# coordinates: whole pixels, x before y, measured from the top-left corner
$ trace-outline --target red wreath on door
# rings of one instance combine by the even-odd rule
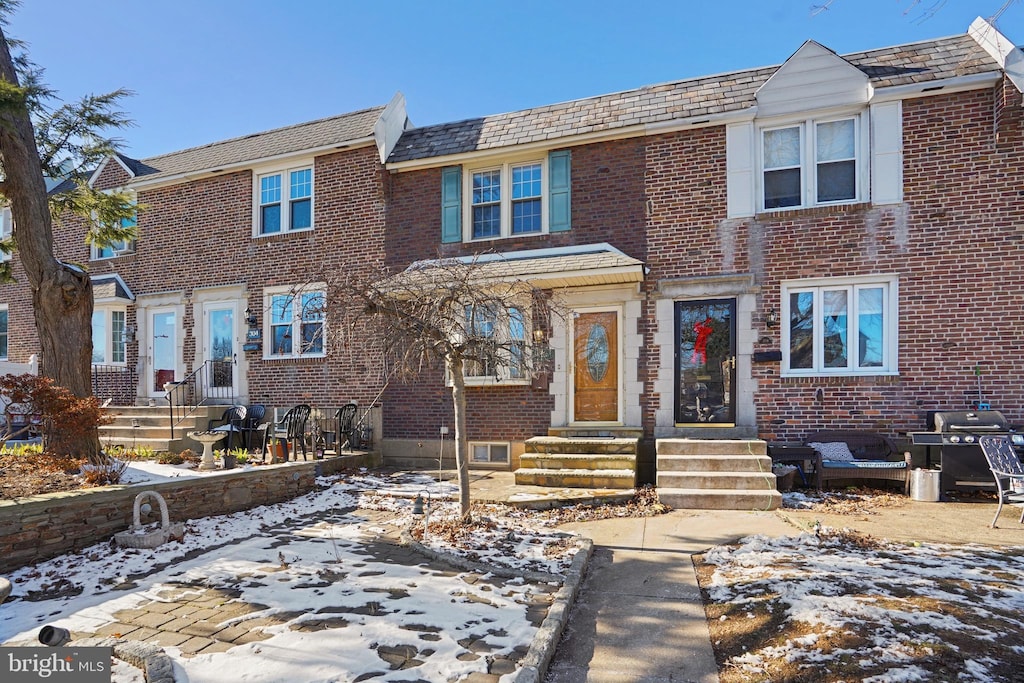
[[[708,317],[703,321],[699,321],[694,324],[694,330],[696,334],[696,339],[694,345],[694,350],[691,357],[691,363],[705,365],[707,361],[707,345],[708,339],[713,331],[712,322],[712,318]]]

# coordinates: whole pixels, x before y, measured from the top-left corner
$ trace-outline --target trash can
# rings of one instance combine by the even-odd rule
[[[910,492],[910,496],[912,500],[928,502],[936,502],[940,500],[940,470],[935,470],[918,468],[911,471]]]

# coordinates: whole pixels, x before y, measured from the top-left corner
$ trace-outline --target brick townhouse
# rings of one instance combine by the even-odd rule
[[[340,391],[365,404],[381,390],[349,359],[277,346],[275,324],[302,336],[301,317],[283,321],[268,317],[277,296],[298,282],[296,275],[344,252],[395,267],[443,256],[504,258],[516,276],[558,293],[573,315],[552,321],[539,344],[554,354],[546,377],[470,375],[468,430],[475,464],[515,468],[529,438],[551,431],[628,434],[641,438],[640,478],[654,480],[654,442],[666,437],[797,440],[813,428],[861,428],[896,436],[924,428],[927,412],[987,404],[1024,423],[1024,245],[1024,55],[993,27],[979,18],[963,35],[843,55],[809,40],[781,65],[678,81],[512,113],[418,128],[407,125],[401,99],[381,108],[140,161],[112,158],[92,179],[99,187],[132,187],[141,203],[138,244],[89,259],[97,286],[97,319],[134,331],[127,344],[109,346],[122,332],[103,326],[97,361],[139,368],[134,399],[160,398],[167,369],[176,377],[208,358],[233,356],[238,399],[283,406],[298,402],[338,404]],[[394,462],[436,463],[440,427],[451,425],[450,396],[441,370],[411,385],[389,386],[383,394],[383,454]],[[13,289],[6,287],[11,361],[33,351],[30,313]],[[259,311],[260,348],[242,352],[245,310]],[[72,227],[61,235],[60,256],[85,261],[80,235]]]

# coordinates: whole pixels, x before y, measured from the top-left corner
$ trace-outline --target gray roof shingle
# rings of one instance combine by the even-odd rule
[[[338,145],[371,136],[384,107],[380,106],[355,112],[240,137],[144,159],[140,161],[119,155],[138,178],[153,179],[220,168],[246,162],[305,150]]]
[[[642,87],[638,89],[502,114],[406,130],[389,158],[388,162],[401,162],[557,139],[563,137],[686,118],[694,118],[742,110],[755,105],[755,92],[779,67],[773,66],[703,77]],[[1001,68],[974,39],[965,34],[935,40],[843,55],[845,59],[865,73],[876,88],[908,84],[997,71]]]

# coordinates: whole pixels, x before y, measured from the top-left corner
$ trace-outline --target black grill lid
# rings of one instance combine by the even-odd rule
[[[1009,425],[1001,412],[994,410],[983,410],[981,411],[937,411],[934,415],[934,430],[938,432],[961,431],[1005,431],[1009,429]]]

